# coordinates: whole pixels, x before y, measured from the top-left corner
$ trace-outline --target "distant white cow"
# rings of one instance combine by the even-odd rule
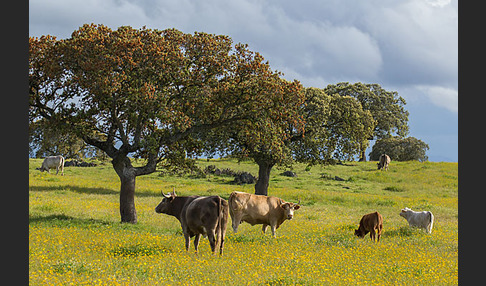
[[[429,211],[416,212],[406,207],[405,208],[401,210],[400,216],[404,217],[408,222],[410,226],[413,226],[425,229],[427,233],[431,233],[434,221],[434,217],[432,213]]]
[[[386,172],[388,169],[388,167],[391,161],[391,159],[388,155],[384,154],[382,154],[379,159],[379,162],[377,163],[378,167],[378,170],[383,170],[384,168]]]
[[[56,176],[59,172],[59,169],[61,169],[61,175],[63,175],[64,165],[65,160],[63,156],[59,155],[55,156],[50,156],[45,158],[39,170],[42,172],[45,171],[49,172],[50,169],[56,169]]]

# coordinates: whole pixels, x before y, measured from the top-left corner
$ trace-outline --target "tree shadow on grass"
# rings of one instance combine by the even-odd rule
[[[29,186],[29,191],[40,192],[66,191],[76,192],[82,194],[89,194],[110,195],[118,195],[120,191],[114,191],[116,190],[100,187],[95,188],[89,187],[83,187],[72,185],[65,185],[61,186]],[[135,194],[136,197],[159,197],[160,195],[159,193],[155,193],[146,191],[136,191]]]
[[[61,214],[54,214],[45,216],[41,215],[37,215],[29,216],[29,225],[45,225],[63,227],[83,227],[90,228],[94,226],[98,226],[114,224],[112,222],[96,219],[78,218]]]

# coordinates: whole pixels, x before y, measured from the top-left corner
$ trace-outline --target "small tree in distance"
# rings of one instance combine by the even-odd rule
[[[379,160],[380,156],[385,153],[390,156],[391,160],[398,161],[402,161],[417,160],[421,162],[429,160],[427,155],[426,157],[426,152],[429,148],[428,144],[414,137],[401,138],[397,136],[378,140],[375,142],[369,155],[370,159],[375,161]]]
[[[360,82],[352,84],[345,82],[341,82],[336,84],[330,84],[324,89],[327,94],[338,94],[344,96],[350,96],[356,98],[361,104],[363,110],[370,111],[372,116],[376,123],[372,133],[368,140],[376,140],[393,136],[393,134],[403,137],[407,135],[409,131],[408,124],[408,117],[409,113],[404,107],[406,103],[405,99],[400,96],[394,91],[387,91],[378,84],[364,84]],[[363,141],[361,148],[360,161],[366,161],[365,151],[369,144]]]

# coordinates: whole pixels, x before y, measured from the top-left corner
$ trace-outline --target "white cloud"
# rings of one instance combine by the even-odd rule
[[[148,19],[142,8],[135,3],[128,1],[106,0],[107,1],[87,0],[80,1],[76,0],[65,0],[61,1],[51,0],[31,0],[29,3],[29,36],[53,35],[59,38],[65,38],[70,37],[71,33],[83,25],[91,23],[98,24],[102,24],[111,28],[115,29],[123,25],[130,25],[137,28],[147,24]]]
[[[434,104],[441,107],[445,108],[450,111],[457,113],[458,111],[458,92],[456,89],[448,88],[440,86],[418,86],[417,88],[426,94],[430,101]]]
[[[55,34],[59,37],[67,37],[84,23],[102,23],[114,29],[125,24],[137,28],[144,26],[160,29],[175,28],[190,33],[197,31],[229,35],[236,42],[249,43],[251,49],[262,53],[274,69],[294,72],[304,84],[320,77],[328,82],[345,81],[357,81],[396,85],[442,85],[457,81],[457,47],[458,43],[457,0],[438,0],[342,1],[336,0],[316,1],[270,0],[266,1],[250,0],[140,0],[136,1],[120,0],[97,1],[93,0],[31,0],[29,4],[29,27],[31,35]]]
[[[365,29],[379,42],[384,62],[384,68],[382,76],[382,81],[405,84],[423,84],[442,85],[457,81],[458,53],[458,23],[457,8],[451,5],[439,8],[422,1],[397,1],[387,5],[377,5],[376,9],[370,10],[369,15],[364,20]]]
[[[426,2],[430,5],[434,7],[443,7],[451,3],[451,0],[426,0]]]

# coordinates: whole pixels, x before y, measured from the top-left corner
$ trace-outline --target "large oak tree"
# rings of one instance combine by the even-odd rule
[[[255,130],[262,130],[278,121],[279,114],[287,112],[287,118],[292,117],[285,104],[294,100],[281,100],[294,96],[298,101],[298,93],[292,92],[298,84],[281,80],[279,73],[273,72],[260,54],[250,51],[246,45],[234,45],[229,37],[202,33],[186,34],[174,29],[162,30],[136,29],[126,26],[114,30],[102,25],[85,24],[73,33],[69,39],[58,40],[51,36],[29,39],[29,61],[30,101],[29,119],[32,124],[41,119],[49,123],[51,128],[73,133],[85,142],[102,150],[111,158],[113,167],[120,179],[120,213],[122,222],[137,223],[137,218],[134,200],[136,177],[154,172],[161,161],[166,166],[177,166],[190,157],[200,154],[204,150],[203,134],[217,130],[238,130],[243,133],[247,132],[249,140],[260,142],[267,139],[255,135]],[[137,167],[132,166],[129,156],[139,156],[146,159],[144,165]],[[279,145],[278,136],[270,136],[273,144]]]

